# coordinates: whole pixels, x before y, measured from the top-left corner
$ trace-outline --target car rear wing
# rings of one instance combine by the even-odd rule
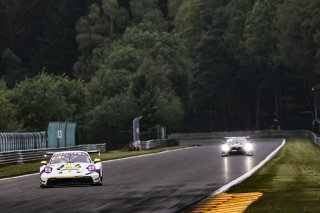
[[[99,157],[101,155],[100,152],[100,150],[88,150],[90,151],[85,151],[89,154],[93,154],[98,153]],[[47,151],[46,153],[45,151],[44,157],[47,158],[49,156],[51,156],[56,152],[52,151]]]
[[[44,157],[47,158],[49,156],[51,156],[56,152],[50,151],[46,152],[45,151]]]
[[[100,150],[91,150],[87,151],[89,154],[93,154],[98,153],[99,157],[100,155]]]
[[[249,136],[239,136],[237,137],[224,137],[225,139],[229,139],[242,138],[246,138],[247,139],[251,137]]]

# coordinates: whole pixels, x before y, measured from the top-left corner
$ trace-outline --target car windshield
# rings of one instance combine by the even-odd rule
[[[246,139],[244,138],[238,138],[235,140],[239,143],[246,143]]]
[[[240,137],[238,138],[228,138],[226,142],[228,145],[239,144],[245,144],[247,142],[246,138],[242,138]]]
[[[73,153],[58,153],[53,155],[50,161],[50,164],[67,163],[90,163],[91,161],[91,160],[88,154],[81,152],[75,152]]]

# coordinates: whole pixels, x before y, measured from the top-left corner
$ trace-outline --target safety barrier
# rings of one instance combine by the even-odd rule
[[[189,133],[174,133],[169,135],[167,139],[182,140],[186,140],[193,139],[191,140],[204,139],[221,139],[226,137],[245,136],[249,136],[252,138],[275,137],[307,137],[314,141],[314,143],[320,146],[320,139],[317,135],[310,131],[306,130],[284,130],[280,131],[274,130],[262,130],[260,131],[241,131],[223,132]],[[155,140],[141,141],[141,149],[144,150],[152,149],[154,148],[168,146],[168,140],[156,139]]]
[[[47,147],[46,136],[46,132],[45,131],[41,132],[31,132],[11,133],[8,132],[0,133],[0,153],[5,152],[17,150],[21,150],[38,149],[45,148]]]
[[[45,159],[45,156],[44,156],[46,152],[52,152],[70,150],[81,150],[83,151],[98,150],[101,152],[105,152],[106,150],[106,144],[105,143],[101,144],[96,144],[82,145],[64,148],[53,148],[55,149],[49,148],[25,150],[21,150],[5,152],[0,153],[0,165],[2,164],[15,163],[21,163],[35,161],[39,161]]]
[[[309,132],[309,136],[308,137],[312,138],[315,144],[319,146],[320,146],[320,137],[318,137],[315,133],[311,132]]]
[[[182,140],[195,139],[200,139],[221,138],[228,137],[243,136],[249,136],[253,138],[256,137],[280,137],[297,136],[310,137],[314,138],[313,133],[307,130],[285,130],[281,131],[273,130],[262,130],[260,131],[242,131],[222,132],[190,133],[177,133],[171,134],[167,137],[170,139],[178,139]]]
[[[141,141],[141,149],[144,150],[155,149],[153,148],[163,147],[167,146],[167,140],[163,139],[153,139],[155,140]]]

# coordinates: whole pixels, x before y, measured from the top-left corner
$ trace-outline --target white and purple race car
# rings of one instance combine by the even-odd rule
[[[88,152],[84,151],[64,151],[62,152],[48,153],[53,155],[52,156],[49,162],[45,161],[41,162],[42,166],[40,168],[40,186],[41,188],[53,186],[74,185],[103,185],[103,178],[102,165],[99,158],[92,161]]]

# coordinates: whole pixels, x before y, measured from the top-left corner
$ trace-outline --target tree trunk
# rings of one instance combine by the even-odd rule
[[[110,13],[110,36],[112,40],[113,28],[113,17]]]
[[[256,118],[255,125],[255,129],[258,130],[260,129],[260,103],[261,93],[262,89],[260,85],[257,91],[256,106]]]
[[[280,89],[276,88],[275,97],[275,118],[279,119],[279,90]]]

